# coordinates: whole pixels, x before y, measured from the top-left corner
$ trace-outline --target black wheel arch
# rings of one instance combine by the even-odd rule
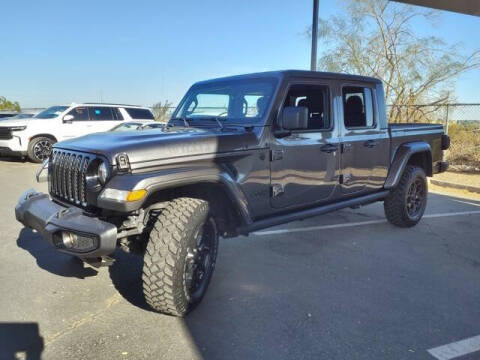
[[[390,189],[397,186],[408,164],[422,168],[427,176],[431,177],[433,174],[432,151],[430,146],[427,142],[419,141],[401,144],[394,155],[384,186],[385,189]]]

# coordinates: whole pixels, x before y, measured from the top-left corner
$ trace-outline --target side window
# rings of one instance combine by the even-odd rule
[[[342,90],[344,117],[344,123],[346,128],[369,128],[375,125],[373,113],[373,97],[371,88],[363,87],[345,86]]]
[[[89,107],[90,120],[95,121],[103,121],[114,120],[112,110],[112,108],[108,107]]]
[[[72,121],[88,121],[89,119],[88,109],[85,107],[76,107],[69,112],[68,115],[73,115],[74,117]]]
[[[115,121],[116,120],[124,120],[124,118],[119,108],[112,108],[113,113]]]
[[[309,116],[308,127],[309,130],[321,130],[330,129],[331,125],[331,120],[329,114],[329,90],[328,86],[322,85],[293,85],[289,90],[284,105],[285,106],[307,107]]]
[[[151,111],[147,109],[135,108],[124,108],[132,119],[145,119],[154,120],[154,117]]]

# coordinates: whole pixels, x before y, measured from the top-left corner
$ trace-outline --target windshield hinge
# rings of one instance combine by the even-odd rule
[[[271,161],[274,161],[283,159],[284,150],[271,150],[271,155],[270,157]]]

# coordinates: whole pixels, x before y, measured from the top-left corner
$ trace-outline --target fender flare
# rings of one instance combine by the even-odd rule
[[[147,189],[147,195],[144,199],[132,202],[121,202],[102,199],[99,195],[97,202],[101,207],[117,211],[128,212],[139,209],[151,195],[163,190],[173,189],[177,187],[205,183],[219,184],[224,187],[228,196],[240,215],[244,224],[250,224],[253,222],[251,217],[247,199],[245,195],[233,178],[228,172],[218,167],[210,167],[208,168],[196,168],[170,169],[167,171],[160,171],[148,174],[127,174],[115,177],[107,184],[107,188],[111,188],[119,190],[129,190]]]
[[[420,141],[402,144],[398,147],[393,158],[384,186],[385,189],[389,189],[393,188],[397,186],[406,167],[412,155],[419,153],[425,153],[427,157],[426,171],[427,175],[432,173],[432,153],[430,145],[426,142]]]

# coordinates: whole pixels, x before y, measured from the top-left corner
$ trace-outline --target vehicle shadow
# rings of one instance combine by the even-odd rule
[[[11,360],[17,359],[34,360],[41,359],[41,354],[44,349],[44,342],[42,337],[40,336],[38,323],[14,323],[4,322],[0,324],[0,359]]]
[[[0,156],[0,162],[4,162],[21,163],[29,163],[29,162],[26,157],[22,157],[18,156],[19,157],[14,157],[4,156],[6,157]]]
[[[436,270],[448,264],[448,276],[452,279],[467,279],[461,293],[465,295],[465,304],[475,304],[479,295],[469,290],[478,279],[475,264],[464,255],[469,253],[478,254],[479,245],[476,240],[475,218],[461,216],[445,217],[446,227],[462,222],[465,239],[461,242],[450,233],[444,237],[450,248],[461,253],[462,257],[453,257],[439,241],[438,236],[430,231],[430,222],[440,226],[438,220],[423,219],[419,226],[409,229],[401,229],[387,223],[280,235],[243,237],[223,240],[220,245],[217,267],[207,294],[200,305],[182,320],[183,329],[204,359],[321,359],[343,359],[347,358],[370,359],[400,358],[403,350],[401,343],[417,341],[427,348],[432,340],[430,335],[404,333],[399,340],[397,330],[405,321],[413,323],[419,319],[431,326],[440,326],[443,309],[451,305],[450,296],[429,298],[431,290],[443,295],[444,286],[455,289],[457,282],[445,283],[445,274]],[[463,212],[479,210],[480,203],[445,195],[431,194],[430,214]],[[346,219],[338,220],[339,213],[309,219],[307,223],[295,222],[293,228],[324,225],[334,218],[336,223],[358,222],[359,215],[365,214],[373,219],[383,214],[383,206],[376,204],[359,210],[344,212]],[[371,339],[381,339],[389,345],[365,346]],[[473,267],[472,276],[465,277],[464,266]],[[389,346],[392,353],[385,355],[383,346]],[[461,320],[466,324],[470,324],[466,314]],[[430,284],[438,284],[438,288],[432,289]],[[468,331],[475,333],[475,324]],[[413,295],[416,299],[414,303],[409,300]]]
[[[129,302],[133,305],[142,309],[150,311],[151,310],[145,300],[142,288],[142,276],[143,260],[141,256],[126,253],[121,250],[117,249],[113,256],[116,260],[113,265],[109,266],[109,275],[116,290]]]
[[[47,271],[53,274],[68,277],[73,277],[81,279],[85,279],[87,277],[94,276],[99,272],[94,269],[85,265],[82,261],[75,257],[65,254],[59,252],[38,234],[32,232],[30,229],[24,228],[20,232],[17,241],[17,245],[21,248],[29,252],[36,260],[38,266]]]

